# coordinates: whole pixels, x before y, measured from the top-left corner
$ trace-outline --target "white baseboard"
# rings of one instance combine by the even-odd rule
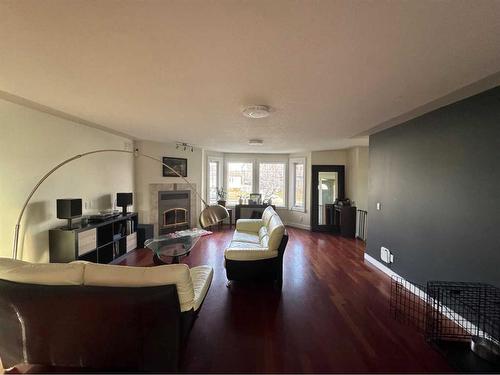
[[[390,277],[396,277],[400,278],[402,283],[404,287],[414,293],[420,298],[427,303],[428,299],[427,293],[405,279],[394,271],[383,264],[365,252],[364,257],[365,261],[370,263]],[[454,311],[450,309],[445,306],[440,306],[444,315],[449,319],[459,326],[472,335],[478,335],[478,327]],[[435,303],[431,297],[430,299],[431,303]],[[479,330],[479,334],[483,334],[485,333]]]
[[[364,259],[379,269],[386,274],[391,277],[394,276],[401,277],[396,273],[386,266],[365,252],[364,255]]]
[[[310,230],[310,226],[308,225],[303,224],[299,223],[285,223],[286,226],[289,226],[295,228],[301,229]]]

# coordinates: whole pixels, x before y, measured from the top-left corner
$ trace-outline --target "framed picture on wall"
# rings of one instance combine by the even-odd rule
[[[172,168],[182,176],[187,178],[187,159],[183,158],[165,157],[163,157],[163,163],[171,167]],[[178,177],[176,174],[165,166],[163,166],[163,177]]]

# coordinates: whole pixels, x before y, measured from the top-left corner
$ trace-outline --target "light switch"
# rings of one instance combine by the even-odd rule
[[[379,202],[376,203],[376,208],[377,210],[381,210],[381,203]]]

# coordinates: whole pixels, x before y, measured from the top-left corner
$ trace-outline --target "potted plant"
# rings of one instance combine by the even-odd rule
[[[272,205],[273,199],[274,198],[279,196],[276,195],[277,191],[278,190],[274,189],[273,190],[267,193],[263,202],[268,205]]]
[[[219,188],[217,188],[217,203],[222,206],[225,206],[226,204],[226,196],[227,194],[223,187]]]

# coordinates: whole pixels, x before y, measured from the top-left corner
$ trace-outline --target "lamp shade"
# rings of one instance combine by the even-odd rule
[[[202,228],[206,228],[206,227],[214,225],[221,221],[225,219],[229,216],[228,212],[226,208],[220,205],[209,205],[211,206],[206,206],[204,210],[200,214],[199,218],[199,222]]]

